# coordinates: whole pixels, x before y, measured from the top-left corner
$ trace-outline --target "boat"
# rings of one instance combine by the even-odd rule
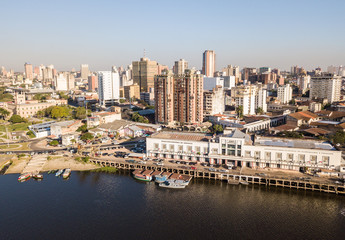
[[[71,169],[69,168],[67,169],[65,169],[65,170],[62,176],[63,176],[64,179],[66,179],[70,176],[71,172]]]
[[[241,184],[244,185],[248,185],[250,184],[246,181],[242,181],[244,180],[238,182]]]
[[[174,181],[176,184],[185,185],[183,186],[188,186],[188,185],[190,181],[182,180],[176,180]]]
[[[167,175],[162,175],[164,176],[160,175],[155,175],[155,182],[158,183],[162,183],[166,181],[167,179]]]
[[[145,181],[149,182],[152,181],[152,176],[150,175],[145,175],[138,173],[134,174],[133,173],[134,178],[138,180]]]
[[[22,174],[22,175],[18,177],[18,181],[21,182],[23,182],[29,180],[31,177],[31,173],[25,173],[27,174]]]
[[[239,181],[237,180],[232,179],[228,179],[228,184],[235,185],[239,185]]]
[[[35,174],[31,176],[33,177],[33,178],[37,180],[39,180],[43,179],[43,175],[38,173]]]
[[[62,174],[64,170],[62,169],[61,169],[57,171],[55,175],[57,177],[58,177]]]
[[[177,183],[174,181],[166,181],[162,183],[159,183],[159,186],[165,188],[181,189],[183,189],[187,186],[185,185],[184,185]]]

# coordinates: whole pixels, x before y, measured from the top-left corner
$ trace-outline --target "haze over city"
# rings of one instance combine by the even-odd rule
[[[251,67],[269,66],[287,70],[293,65],[303,66],[307,69],[318,67],[325,68],[330,65],[344,65],[345,61],[345,34],[342,30],[345,19],[343,12],[345,2],[340,1],[188,1],[163,2],[159,1],[11,1],[4,0],[1,5],[2,11],[0,18],[2,24],[0,66],[17,71],[23,71],[23,62],[29,62],[34,65],[45,64],[53,64],[58,70],[68,70],[79,67],[81,63],[89,63],[91,71],[106,70],[112,65],[125,66],[142,57],[145,48],[147,57],[160,63],[171,67],[176,59],[185,58],[191,66],[201,69],[203,50],[208,49],[216,50],[217,56],[216,70],[220,70],[228,64]]]

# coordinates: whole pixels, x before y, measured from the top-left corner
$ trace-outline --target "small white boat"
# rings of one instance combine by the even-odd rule
[[[187,186],[185,185],[179,184],[175,182],[170,181],[166,181],[164,182],[159,184],[160,187],[166,188],[181,189],[185,188]]]
[[[190,181],[180,180],[175,180],[174,182],[178,184],[185,185],[183,186],[188,186],[189,182]]]
[[[55,175],[57,177],[58,177],[62,174],[64,170],[62,169],[61,169],[57,171]]]
[[[228,184],[233,185],[239,185],[240,182],[237,180],[232,179],[228,179]]]
[[[62,176],[63,176],[64,179],[66,179],[70,176],[71,172],[71,169],[69,168],[67,169],[65,169],[65,170]]]
[[[31,173],[27,173],[25,174],[21,174],[23,175],[19,176],[18,180],[19,182],[23,182],[29,180],[31,177],[32,176]]]

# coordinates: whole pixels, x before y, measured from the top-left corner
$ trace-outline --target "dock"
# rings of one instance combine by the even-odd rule
[[[265,177],[248,175],[239,175],[228,173],[212,172],[204,170],[200,170],[182,169],[177,166],[176,167],[160,166],[148,164],[130,163],[125,162],[120,160],[114,160],[91,158],[90,162],[103,166],[114,167],[120,169],[126,170],[141,171],[148,172],[150,175],[156,171],[162,172],[162,174],[167,175],[172,175],[168,178],[175,178],[179,176],[190,179],[194,178],[209,179],[224,181],[233,180],[238,181],[240,180],[245,181],[251,184],[280,187],[294,189],[315,191],[329,193],[340,194],[345,195],[345,186],[343,185],[330,184],[326,183],[305,181],[296,180]]]

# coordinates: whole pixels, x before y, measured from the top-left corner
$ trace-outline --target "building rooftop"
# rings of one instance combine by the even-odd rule
[[[173,132],[163,131],[165,132],[160,132],[156,134],[151,135],[149,138],[165,139],[174,140],[196,141],[206,141],[206,142],[213,138],[211,134],[196,133],[192,133],[188,132],[189,133],[179,132]]]
[[[335,150],[335,149],[330,143],[313,140],[308,140],[302,139],[304,140],[295,139],[271,138],[261,137],[255,140],[255,145],[269,146],[276,147],[286,147],[297,148],[314,149],[331,150]]]
[[[290,114],[289,115],[289,116],[299,120],[303,120],[308,121],[311,119],[315,119],[319,117],[315,114],[308,111],[300,111],[302,112],[297,112]]]

